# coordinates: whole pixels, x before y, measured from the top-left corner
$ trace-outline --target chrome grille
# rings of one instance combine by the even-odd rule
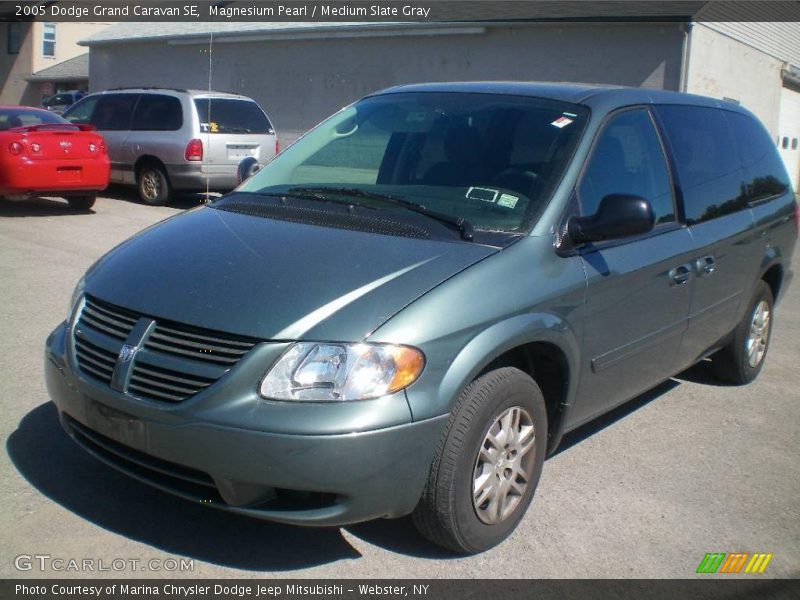
[[[174,323],[164,324],[159,323],[149,337],[146,343],[146,348],[179,356],[185,356],[196,360],[223,365],[233,365],[257,343],[252,340],[247,341],[236,337],[220,333],[207,331]]]
[[[200,328],[139,314],[86,295],[83,307],[74,327],[75,355],[79,369],[88,376],[110,386],[114,380],[118,389],[124,385],[124,391],[142,399],[174,403],[188,399],[210,386],[235,365],[260,340]],[[136,348],[133,361],[120,366],[121,372],[114,378],[119,355],[124,343]]]
[[[174,371],[143,363],[139,360],[134,367],[129,386],[131,393],[137,396],[155,400],[163,400],[173,402],[178,402],[201,391],[213,383],[214,379]]]
[[[127,338],[138,319],[138,315],[90,297],[86,297],[84,306],[78,324],[88,326],[116,338],[123,340]]]
[[[75,346],[77,358],[80,369],[89,375],[107,384],[110,384],[117,357],[117,355],[80,337],[76,337],[75,342]]]

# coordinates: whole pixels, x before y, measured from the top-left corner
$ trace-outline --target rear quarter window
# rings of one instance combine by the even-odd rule
[[[248,100],[221,98],[196,98],[194,102],[197,110],[200,124],[200,129],[203,133],[220,134],[270,134],[274,133],[272,125],[267,117],[255,101]]]
[[[746,207],[746,199],[742,191],[742,173],[740,160],[735,150],[734,137],[727,120],[727,112],[712,108],[689,106],[662,106],[654,107],[665,133],[666,140],[674,159],[684,204],[686,222],[690,225],[702,222],[741,210]]]
[[[784,194],[790,189],[790,181],[784,165],[775,147],[769,134],[761,124],[749,116],[737,113],[725,113],[728,119],[734,134],[737,148],[743,164],[745,189],[748,201],[755,202]]]

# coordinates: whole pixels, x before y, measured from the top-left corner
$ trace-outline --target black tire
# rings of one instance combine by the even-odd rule
[[[431,542],[458,553],[478,553],[493,547],[510,535],[524,515],[533,495],[541,473],[546,450],[547,432],[547,418],[544,400],[540,389],[531,377],[516,368],[501,368],[485,374],[474,381],[464,390],[454,408],[436,452],[425,489],[412,517],[417,529]],[[509,507],[509,513],[498,522],[489,524],[485,520],[489,508],[480,511],[473,501],[473,482],[479,471],[485,473],[488,463],[479,469],[479,451],[488,443],[487,435],[491,429],[498,426],[496,419],[514,407],[522,409],[520,421],[533,424],[534,439],[530,450],[521,457],[527,477],[527,484],[523,493],[509,496],[516,503]],[[485,481],[492,481],[488,487],[507,485],[497,468],[493,471],[489,468]],[[503,469],[501,464],[500,472],[508,473],[511,469]]]
[[[90,210],[94,205],[96,201],[96,195],[92,194],[76,196],[71,196],[67,198],[70,207],[73,211],[80,212],[85,212]]]
[[[763,281],[759,281],[744,317],[734,331],[732,339],[727,346],[712,356],[712,366],[717,377],[724,381],[737,385],[743,385],[751,382],[758,376],[765,362],[771,338],[774,309],[774,300],[770,287]],[[763,351],[755,364],[751,364],[750,346],[749,341],[757,309],[766,306],[768,311],[768,318],[763,337],[765,341],[763,345]]]
[[[172,190],[170,182],[163,168],[156,164],[145,164],[137,170],[136,178],[139,197],[143,203],[150,205],[162,205],[167,203],[171,200],[172,194]]]

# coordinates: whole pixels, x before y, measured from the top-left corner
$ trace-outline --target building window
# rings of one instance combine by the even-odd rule
[[[56,33],[56,23],[44,23],[42,54],[45,57],[55,57]]]
[[[21,46],[21,37],[22,23],[15,22],[13,23],[8,23],[7,28],[7,54],[18,54]]]

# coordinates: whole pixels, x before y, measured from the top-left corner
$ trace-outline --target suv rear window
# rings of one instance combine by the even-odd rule
[[[255,102],[247,100],[215,98],[198,98],[194,100],[198,113],[201,131],[205,133],[234,134],[269,134],[274,133],[271,123],[261,109]]]

